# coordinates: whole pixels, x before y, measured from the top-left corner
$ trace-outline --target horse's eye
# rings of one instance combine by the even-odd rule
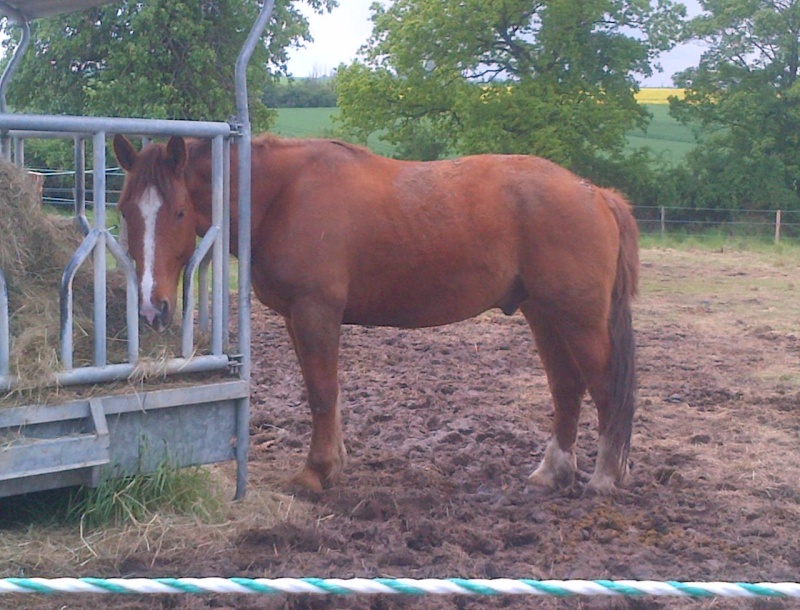
[[[179,210],[176,215],[178,219],[183,219],[185,215],[185,211],[183,210]]]

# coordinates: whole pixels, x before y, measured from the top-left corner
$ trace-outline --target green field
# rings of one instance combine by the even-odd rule
[[[668,106],[664,104],[646,104],[653,117],[646,131],[634,130],[628,137],[628,150],[645,147],[650,148],[665,164],[677,164],[683,159],[686,153],[694,147],[694,138],[690,128],[679,123],[668,114]],[[333,128],[331,118],[340,112],[335,108],[293,108],[289,109],[278,109],[278,120],[271,130],[276,134],[288,137],[306,137],[331,136]],[[376,136],[369,141],[369,147],[380,154],[391,155],[393,147],[385,142],[380,141]]]
[[[648,147],[666,163],[678,164],[695,145],[695,140],[691,128],[678,122],[668,115],[669,107],[663,104],[647,104],[646,106],[653,118],[645,131],[639,130],[632,131],[628,137],[628,149],[631,150],[639,148]]]
[[[313,137],[329,135],[333,127],[331,118],[339,113],[339,108],[283,108],[277,110],[278,118],[271,131],[279,135],[289,137]]]
[[[331,136],[334,128],[331,118],[339,114],[339,108],[286,108],[278,110],[278,119],[271,131],[279,135],[287,137],[324,137]],[[369,147],[379,154],[391,156],[393,149],[392,145],[380,140],[377,136],[371,136],[368,143]]]

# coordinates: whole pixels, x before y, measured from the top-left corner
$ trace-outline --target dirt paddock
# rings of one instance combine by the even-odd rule
[[[551,409],[548,388],[524,319],[493,312],[450,327],[413,331],[352,327],[343,328],[341,358],[342,405],[349,461],[342,484],[314,500],[285,497],[270,520],[250,518],[196,548],[176,550],[140,545],[110,557],[65,558],[63,571],[82,576],[413,577],[796,581],[800,575],[800,451],[800,305],[797,255],[659,250],[643,250],[642,293],[635,310],[640,391],[631,455],[631,481],[626,493],[616,498],[582,497],[581,487],[594,465],[597,421],[591,403],[585,402],[577,458],[584,477],[573,489],[551,494],[527,488],[526,479],[541,457],[549,432]],[[800,608],[800,601],[654,598],[593,598],[335,597],[287,596],[267,597],[185,596],[128,598],[91,596],[47,598],[0,597],[0,608],[252,609],[351,608],[381,610],[395,608]],[[250,495],[281,492],[281,484],[302,462],[308,445],[310,421],[298,368],[279,317],[254,304]],[[54,576],[51,565],[25,565],[25,575]]]

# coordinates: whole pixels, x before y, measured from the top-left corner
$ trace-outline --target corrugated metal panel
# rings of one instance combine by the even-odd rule
[[[86,9],[92,7],[111,3],[113,0],[0,0],[0,13],[11,18],[16,17],[15,13],[20,14],[28,20]]]

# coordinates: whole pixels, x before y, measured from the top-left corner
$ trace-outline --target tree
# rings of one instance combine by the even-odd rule
[[[128,0],[124,2],[32,22],[32,44],[9,88],[9,104],[18,111],[64,114],[140,116],[144,117],[204,120],[227,120],[235,111],[234,69],[237,56],[259,10],[259,0]],[[251,119],[256,130],[268,127],[269,112],[259,99],[259,94],[273,76],[286,72],[287,48],[310,39],[307,21],[289,1],[278,1],[261,45],[257,47],[248,70],[251,98]],[[336,6],[336,0],[306,0],[316,11],[329,10]],[[18,33],[16,28],[6,26],[6,32],[12,36],[11,47]]]
[[[373,32],[359,61],[339,68],[335,82],[343,130],[362,140],[372,133],[384,129],[384,139],[407,148],[413,155],[414,141],[421,141],[429,151],[432,140],[451,153],[503,152],[540,154],[579,171],[593,167],[597,157],[621,156],[627,131],[646,122],[646,111],[635,103],[636,75],[650,75],[656,53],[673,45],[684,9],[668,0],[654,4],[641,0],[398,0],[389,7],[373,5]]]
[[[676,77],[676,83],[687,89],[685,100],[671,99],[671,112],[681,120],[699,122],[709,134],[687,158],[692,177],[683,192],[684,202],[700,207],[735,209],[741,208],[800,209],[800,41],[800,2],[796,0],[700,0],[704,13],[690,22],[689,34],[692,38],[704,41],[707,46],[698,66],[687,70]]]
[[[327,107],[331,108],[336,106],[336,96],[333,89],[332,76],[312,76],[308,78],[277,80],[266,87],[261,100],[270,108],[312,108]]]

